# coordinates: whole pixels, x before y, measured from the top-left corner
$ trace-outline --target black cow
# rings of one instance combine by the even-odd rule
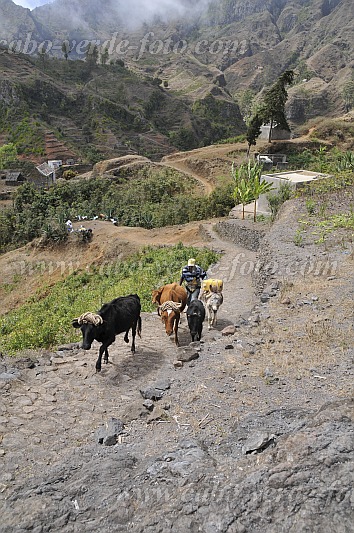
[[[81,328],[83,339],[82,348],[86,350],[90,349],[93,341],[96,340],[102,344],[99,350],[99,356],[96,365],[96,371],[100,373],[101,367],[102,356],[104,352],[104,362],[108,364],[108,347],[115,341],[116,335],[125,332],[124,341],[129,342],[128,334],[130,329],[132,329],[132,341],[131,350],[134,355],[135,351],[135,341],[136,331],[141,337],[141,319],[140,315],[141,309],[140,299],[138,295],[134,294],[129,296],[119,297],[113,300],[109,303],[104,304],[97,314],[91,313],[85,313],[78,318],[73,320],[72,324],[74,328]]]
[[[205,318],[205,309],[203,303],[199,300],[192,300],[188,307],[187,312],[187,319],[192,339],[193,342],[195,338],[200,341],[203,327],[203,322]]]

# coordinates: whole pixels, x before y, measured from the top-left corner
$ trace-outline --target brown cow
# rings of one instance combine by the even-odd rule
[[[178,327],[181,313],[185,307],[187,302],[187,293],[184,288],[176,283],[172,283],[161,287],[159,289],[152,291],[152,303],[157,304],[158,306],[158,312],[164,322],[167,336],[171,336],[174,330],[175,338],[175,344],[179,347],[178,334]]]

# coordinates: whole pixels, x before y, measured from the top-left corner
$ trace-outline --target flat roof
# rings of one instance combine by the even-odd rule
[[[329,178],[331,175],[322,173],[305,170],[299,170],[293,171],[282,172],[271,174],[263,174],[263,176],[279,179],[287,180],[294,183],[312,181],[318,179]]]

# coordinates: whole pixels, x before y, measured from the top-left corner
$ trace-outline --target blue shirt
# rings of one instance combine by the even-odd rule
[[[199,265],[194,265],[191,270],[188,266],[183,267],[181,277],[182,281],[185,281],[188,287],[192,289],[199,288],[201,287],[201,280],[205,278],[207,274]]]

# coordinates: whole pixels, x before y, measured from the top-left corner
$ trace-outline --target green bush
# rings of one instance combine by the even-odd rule
[[[50,221],[45,222],[42,228],[42,236],[44,244],[52,244],[50,243],[58,244],[67,240],[68,234],[67,228],[64,222],[50,220]]]
[[[117,219],[119,225],[144,227],[145,228],[161,227],[174,224],[181,224],[196,220],[227,215],[232,207],[231,188],[227,185],[218,186],[208,197],[202,196],[194,180],[183,177],[175,170],[164,169],[158,172],[143,170],[134,178],[127,176],[117,176],[117,181],[99,178],[77,182],[59,182],[48,190],[38,189],[28,182],[17,189],[13,208],[8,209],[5,215],[0,218],[1,233],[0,240],[0,251],[4,252],[40,236],[45,232],[49,234],[52,230],[50,226],[56,221],[60,220],[63,228],[66,218],[74,219],[78,214],[85,215],[90,218],[101,213]],[[59,233],[57,228],[54,233]]]
[[[241,143],[246,142],[246,134],[242,134],[237,136],[226,138],[227,139],[222,139],[216,142],[215,144],[226,144]]]
[[[292,194],[292,190],[290,184],[286,183],[281,183],[279,189],[276,191],[268,193],[267,198],[271,211],[271,220],[274,221],[277,215],[282,204],[286,201],[290,199]]]

